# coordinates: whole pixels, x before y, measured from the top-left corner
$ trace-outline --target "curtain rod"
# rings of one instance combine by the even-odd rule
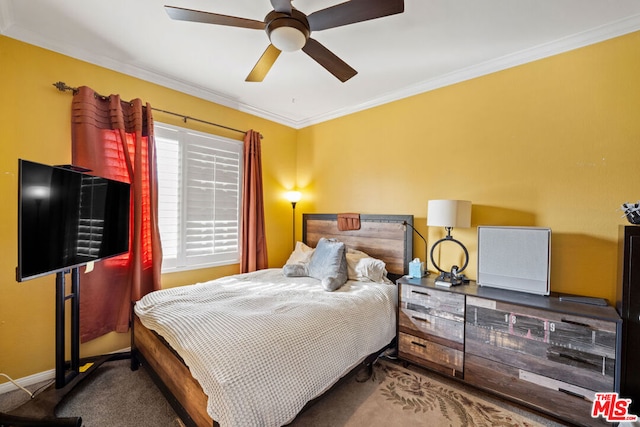
[[[157,108],[151,107],[152,110],[175,116],[182,118],[185,123],[189,120],[214,126],[239,133],[246,134],[247,131],[245,131],[226,126],[185,115]],[[53,84],[60,92],[70,91],[74,94],[77,94],[78,88],[69,86],[63,82],[59,81]],[[98,94],[97,95],[101,97],[106,98],[108,97]],[[260,138],[263,138],[262,134],[260,134]]]

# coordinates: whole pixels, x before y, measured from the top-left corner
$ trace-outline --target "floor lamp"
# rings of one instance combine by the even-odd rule
[[[295,210],[296,204],[301,198],[301,193],[298,191],[290,191],[285,194],[285,197],[291,202],[292,208],[292,222],[293,226],[292,233],[293,239],[293,250],[295,250],[296,239],[295,214]]]

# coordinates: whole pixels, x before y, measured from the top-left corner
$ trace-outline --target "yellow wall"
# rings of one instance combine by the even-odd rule
[[[552,231],[551,291],[582,294],[615,300],[618,225],[627,223],[621,216],[620,204],[640,200],[637,175],[640,158],[640,32],[629,35],[419,95],[303,129],[298,136],[298,182],[303,191],[314,196],[307,207],[316,212],[344,212],[413,214],[416,228],[432,242],[444,236],[444,230],[426,227],[427,200],[440,198],[467,199],[473,202],[471,229],[454,229],[453,234],[469,248],[471,259],[467,272],[471,278],[476,279],[477,225],[513,225],[550,227]],[[440,266],[460,265],[459,249],[451,244],[441,255]],[[418,238],[413,245],[418,256],[425,260],[424,244]]]
[[[0,371],[16,379],[54,368],[54,309],[55,275],[19,283],[14,279],[17,262],[17,176],[18,158],[49,164],[67,164],[71,162],[70,130],[70,114],[71,94],[58,92],[51,84],[61,80],[72,86],[87,85],[102,94],[119,93],[123,99],[139,98],[157,108],[172,111],[239,129],[257,129],[264,135],[262,143],[269,260],[271,266],[282,266],[291,249],[291,205],[281,197],[284,191],[293,187],[295,178],[295,130],[291,128],[99,67],[7,38],[0,36],[0,150],[0,190],[3,206],[0,212]],[[205,280],[238,272],[238,265],[190,272],[163,275],[163,286],[168,287]],[[99,354],[129,347],[129,334],[110,334],[81,346],[81,357]],[[223,131],[217,128],[190,122],[185,125],[181,120],[161,113],[154,113],[155,120],[240,139],[242,134]]]
[[[477,250],[476,225],[515,225],[552,227],[552,290],[615,299],[617,225],[625,223],[618,208],[622,202],[640,200],[635,173],[639,161],[640,121],[640,32],[433,91],[297,131],[290,128],[146,82],[0,36],[0,92],[4,101],[0,106],[0,188],[5,206],[0,212],[0,323],[0,371],[19,378],[53,368],[53,276],[16,284],[17,161],[18,157],[49,164],[70,163],[69,94],[59,93],[51,84],[60,79],[73,86],[86,85],[103,94],[118,93],[125,99],[139,97],[155,106],[241,129],[255,128],[263,132],[263,166],[270,266],[279,266],[287,259],[291,246],[291,206],[282,197],[285,190],[298,186],[304,194],[296,209],[299,238],[302,212],[344,212],[414,214],[416,228],[432,242],[444,231],[425,227],[427,201],[433,198],[459,198],[473,201],[472,229],[454,229],[454,236],[467,244],[472,258],[466,273],[475,279]],[[163,287],[177,286],[237,272],[237,266],[163,275]],[[81,346],[83,356],[108,352],[128,346],[128,335],[112,334]],[[445,251],[439,256],[443,266],[459,262],[457,253]],[[157,114],[156,120],[183,126],[181,121]],[[414,245],[416,254],[424,259],[424,246],[417,238]],[[199,130],[217,132],[214,128],[189,124]]]

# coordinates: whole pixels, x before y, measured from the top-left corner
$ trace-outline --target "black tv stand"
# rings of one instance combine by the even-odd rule
[[[55,334],[55,358],[56,362],[55,371],[55,387],[59,389],[63,388],[73,380],[79,373],[80,364],[79,361],[79,344],[80,340],[79,321],[79,268],[76,267],[70,270],[71,276],[71,293],[66,296],[65,275],[70,271],[56,273]],[[66,369],[65,356],[65,302],[67,299],[71,300],[70,329],[70,368],[68,374]]]
[[[56,418],[55,413],[56,408],[73,388],[86,378],[106,361],[123,359],[131,357],[129,352],[111,354],[80,360],[79,353],[80,342],[79,335],[79,267],[56,273],[55,320],[55,383],[33,398],[17,408],[7,413],[0,413],[0,427],[28,426],[33,427],[80,427],[82,423],[82,417]],[[65,353],[65,306],[66,300],[71,300],[70,327],[70,361],[66,362]],[[66,284],[65,275],[71,273],[71,293],[66,294]],[[87,369],[80,369],[86,365]]]

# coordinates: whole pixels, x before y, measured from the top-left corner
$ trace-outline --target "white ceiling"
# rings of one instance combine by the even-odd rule
[[[246,83],[245,78],[269,43],[265,31],[171,20],[162,7],[166,4],[262,21],[272,7],[268,0],[0,0],[0,34],[168,87],[293,127],[299,128],[374,106],[635,31],[640,30],[640,0],[405,0],[405,13],[312,33],[313,37],[358,71],[354,78],[343,84],[302,52],[282,53],[262,83]],[[294,0],[293,5],[306,14],[337,4],[343,0]],[[60,74],[59,79],[74,87],[85,83],[67,80]]]

